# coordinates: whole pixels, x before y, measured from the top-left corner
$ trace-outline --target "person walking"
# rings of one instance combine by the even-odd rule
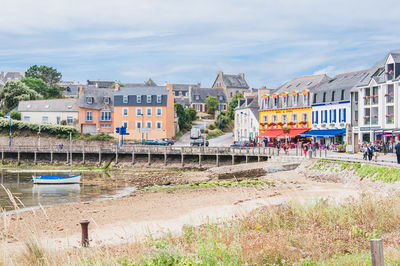
[[[400,141],[398,141],[398,142],[395,146],[395,151],[397,158],[397,163],[400,164]]]
[[[317,144],[314,142],[311,147],[312,151],[313,157],[316,157],[316,154]]]
[[[367,146],[368,145],[364,144],[362,145],[361,146],[361,151],[363,155],[363,160],[367,160],[368,152]]]
[[[371,161],[373,156],[374,150],[371,144],[372,143],[369,143],[367,148],[368,154],[368,160]]]
[[[303,145],[303,149],[304,155],[306,158],[307,156],[308,147],[306,143]]]

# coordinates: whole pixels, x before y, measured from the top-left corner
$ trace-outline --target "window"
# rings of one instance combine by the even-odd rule
[[[302,121],[308,121],[308,118],[307,113],[303,113],[302,116]]]
[[[378,98],[379,100],[378,93],[378,87],[373,87],[372,90],[372,104],[378,104]]]
[[[303,96],[304,103],[303,104],[308,106],[309,104],[309,94],[308,93],[304,95]]]
[[[393,124],[394,122],[394,106],[387,106],[386,111],[386,123],[389,124]]]
[[[123,103],[128,103],[128,96],[124,95],[123,98]]]
[[[101,128],[111,128],[111,124],[101,124]]]
[[[341,100],[343,101],[344,100],[345,90],[343,90],[345,89],[341,90]]]
[[[263,121],[264,123],[268,123],[268,115],[264,115],[263,117]]]
[[[332,122],[336,123],[336,109],[334,109],[333,112],[333,117]]]
[[[60,124],[61,120],[61,117],[59,116],[57,116],[56,119],[57,124]]]
[[[73,124],[73,117],[71,116],[67,116],[67,124],[70,124],[68,125]]]
[[[389,103],[393,103],[394,101],[394,86],[393,84],[389,84],[388,86],[387,84],[387,91],[385,95],[386,97],[386,102]]]
[[[272,117],[272,121],[273,123],[277,123],[277,115],[273,115]]]
[[[88,104],[92,104],[93,102],[93,97],[87,97],[86,100]]]
[[[161,95],[157,95],[157,103],[161,103],[161,99],[162,99]]]
[[[199,95],[195,95],[195,100],[199,100],[200,99]]]
[[[141,129],[142,124],[140,123],[142,122],[138,121],[136,123],[136,129]]]
[[[128,108],[123,108],[123,114],[121,115],[125,116],[128,116]]]
[[[292,114],[292,122],[298,123],[297,122],[297,114]]]
[[[335,95],[335,91],[332,91],[331,101],[333,102],[334,100]]]
[[[86,114],[86,121],[92,121],[92,111],[87,111]]]
[[[317,93],[314,94],[313,103],[315,103],[317,102]]]
[[[48,116],[42,116],[42,123],[48,123]]]
[[[111,103],[110,102],[110,98],[109,97],[105,97],[104,99],[104,103],[107,104]]]
[[[147,95],[147,103],[151,103],[152,100],[152,96],[151,95]]]
[[[365,88],[364,93],[364,105],[370,105],[371,103],[371,95],[370,97],[371,92],[370,88]]]
[[[152,122],[150,121],[146,121],[146,128],[151,129],[152,127]]]
[[[29,122],[30,120],[30,116],[24,116],[24,121]]]
[[[111,121],[111,112],[109,111],[102,111],[101,114],[101,121]]]
[[[277,107],[278,103],[278,98],[274,98],[273,103],[274,103],[274,107]]]
[[[162,122],[158,121],[156,123],[156,129],[162,129]]]
[[[146,108],[146,115],[148,116],[152,116],[152,109],[150,108]]]
[[[126,127],[124,128],[128,129],[128,121],[122,121],[122,127]]]
[[[288,97],[283,97],[283,106],[287,106],[288,102]]]
[[[323,100],[321,101],[326,102],[326,92],[324,92],[323,95]]]
[[[136,111],[136,115],[138,116],[142,116],[142,108],[137,108]]]
[[[182,96],[182,91],[179,91],[179,96]]]
[[[298,105],[298,101],[299,95],[297,94],[298,95],[294,95],[293,98],[293,105],[296,106]]]
[[[370,123],[370,110],[371,112],[370,108],[365,108],[364,111],[364,123],[365,125],[369,125]]]
[[[161,116],[162,114],[162,108],[156,108],[156,116]]]
[[[137,103],[141,103],[142,101],[141,100],[142,96],[141,95],[137,95],[137,99],[136,97]]]
[[[287,115],[286,114],[282,114],[282,118],[281,116],[282,120],[283,125],[284,124],[287,124]]]

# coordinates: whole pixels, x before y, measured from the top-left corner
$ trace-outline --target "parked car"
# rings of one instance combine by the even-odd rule
[[[201,136],[201,132],[199,128],[197,128],[193,127],[191,130],[190,134],[190,138],[193,139],[197,139]]]
[[[251,145],[249,141],[235,141],[232,145],[231,143],[231,147],[250,147]]]
[[[160,140],[167,142],[169,146],[170,145],[174,145],[174,140],[171,138],[163,138]]]
[[[145,140],[144,144],[147,145],[167,145],[169,144],[165,141],[160,139],[156,139],[152,140]]]
[[[206,146],[208,147],[209,145],[209,141],[205,139],[200,138],[195,140],[194,140],[190,143],[192,147],[193,146]]]

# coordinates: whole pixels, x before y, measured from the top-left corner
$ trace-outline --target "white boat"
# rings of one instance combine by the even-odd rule
[[[56,184],[58,185],[50,184],[34,184],[32,188],[32,194],[35,195],[42,196],[42,195],[46,196],[51,195],[49,196],[56,195],[68,195],[72,193],[74,193],[79,194],[81,189],[79,184]]]
[[[58,175],[38,176],[32,176],[34,185],[35,184],[75,184],[80,183],[81,178],[81,174],[73,175],[64,174],[62,175]]]

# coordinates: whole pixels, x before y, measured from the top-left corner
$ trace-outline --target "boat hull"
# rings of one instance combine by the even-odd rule
[[[37,176],[32,176],[34,185],[35,184],[75,184],[80,183],[81,177],[80,173],[79,175],[75,175],[71,176],[67,175],[49,176],[41,176],[35,177]]]

